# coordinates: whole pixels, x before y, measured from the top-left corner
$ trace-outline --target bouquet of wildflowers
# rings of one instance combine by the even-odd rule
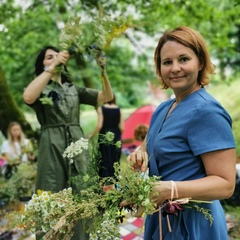
[[[29,197],[33,194],[35,184],[37,171],[37,167],[35,162],[25,162],[18,165],[17,171],[12,173],[10,178],[6,180],[6,177],[2,176],[0,176],[0,198],[3,204],[6,205],[11,204],[23,197]]]
[[[64,27],[61,31],[60,37],[59,38],[59,42],[60,46],[63,50],[67,50],[70,54],[84,51],[84,46],[83,46],[81,41],[82,35],[82,26],[80,22],[81,21],[81,17],[78,17],[74,18],[69,18]]]
[[[24,212],[15,212],[9,215],[11,227],[18,227],[36,233],[45,233],[44,239],[70,239],[73,233],[72,228],[76,225],[78,220],[84,220],[91,221],[91,225],[88,230],[90,234],[90,239],[120,239],[118,225],[122,221],[126,210],[136,212],[139,206],[143,206],[146,213],[150,213],[154,211],[156,207],[150,198],[150,193],[153,187],[152,182],[158,181],[156,177],[142,178],[139,173],[134,172],[130,165],[123,167],[118,164],[115,165],[115,177],[101,179],[98,175],[98,166],[99,156],[98,152],[93,149],[88,170],[86,174],[75,177],[72,180],[75,186],[81,186],[81,192],[75,192],[72,188],[64,189],[57,193],[53,193],[39,190],[33,195],[31,200],[26,204]],[[88,140],[81,138],[80,140],[72,144],[64,151],[63,155],[72,163],[75,156],[82,153],[83,149],[89,149]],[[116,145],[117,148],[121,146],[121,142],[113,143],[114,134],[109,132],[101,138],[103,143]],[[120,208],[119,203],[127,198],[130,202],[134,202],[134,205],[130,205],[125,208]],[[106,189],[111,181],[111,188]]]
[[[100,8],[99,13],[91,22],[84,25],[81,24],[81,17],[75,17],[69,18],[64,27],[62,28],[59,39],[59,44],[62,50],[67,50],[70,54],[79,53],[85,54],[84,53],[96,55],[97,53],[101,53],[105,51],[109,48],[111,43],[113,39],[121,36],[131,25],[131,20],[121,15],[114,18],[104,13],[103,9]],[[91,31],[88,30],[91,29]]]
[[[79,220],[85,220],[90,222],[88,230],[90,234],[90,240],[107,239],[120,239],[120,235],[118,227],[119,223],[123,221],[124,215],[126,211],[131,211],[134,215],[140,207],[144,214],[153,214],[157,207],[150,197],[155,183],[159,181],[159,177],[153,176],[154,177],[144,176],[133,170],[131,164],[124,167],[119,164],[115,164],[115,178],[105,178],[101,179],[98,174],[98,152],[93,149],[88,170],[86,174],[75,177],[72,180],[77,190],[79,185],[83,189],[76,193],[72,188],[64,189],[58,193],[54,193],[38,190],[36,194],[33,194],[32,198],[26,206],[24,212],[16,212],[9,216],[12,227],[17,227],[34,232],[41,233],[45,233],[44,239],[70,239],[73,234],[72,230]],[[88,141],[82,138],[68,147],[63,154],[72,162],[75,156],[81,153],[85,149],[89,149]],[[183,209],[181,202],[173,201],[165,205],[165,209],[166,214],[176,214]],[[114,134],[110,132],[102,137],[102,142],[120,147],[121,142],[113,143]],[[211,216],[207,210],[201,209],[196,209],[203,212],[207,218],[211,221]],[[119,207],[120,202],[127,199],[127,202],[132,203],[125,207]]]

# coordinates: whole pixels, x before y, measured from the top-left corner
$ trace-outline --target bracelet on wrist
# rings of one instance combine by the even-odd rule
[[[45,66],[44,69],[44,71],[49,73],[53,74],[53,68],[50,66]]]

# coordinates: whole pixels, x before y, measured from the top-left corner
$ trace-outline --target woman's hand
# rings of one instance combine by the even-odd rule
[[[156,204],[156,210],[161,206],[163,202],[169,199],[171,199],[171,190],[172,188],[171,181],[160,181],[152,184],[154,184],[154,186],[150,196],[151,200]],[[136,217],[141,217],[142,215],[145,211],[145,207],[143,206],[139,206],[135,214],[133,215]],[[134,205],[134,203],[132,203],[126,200],[125,200],[120,203],[120,207],[125,207],[128,205]]]
[[[58,56],[56,57],[54,62],[53,63],[55,67],[62,64],[62,65],[66,65],[68,60],[69,60],[70,56],[71,55],[67,52],[69,51],[64,51],[66,50],[60,52],[56,55]]]
[[[97,65],[103,69],[105,69],[106,63],[106,58],[104,54],[98,54],[97,53],[96,58]]]
[[[128,163],[133,166],[134,171],[139,172],[137,171],[145,172],[147,170],[148,166],[148,153],[145,151],[141,150],[141,147],[140,149],[130,154],[127,158]]]
[[[156,202],[157,207],[160,207],[162,203],[166,200],[171,199],[171,192],[173,185],[172,187],[171,181],[160,181],[153,184],[155,185],[151,194],[151,199],[152,199],[155,204]],[[176,195],[173,195],[173,197],[176,197]]]

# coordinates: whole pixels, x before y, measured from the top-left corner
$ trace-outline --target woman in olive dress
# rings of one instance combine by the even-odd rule
[[[102,72],[103,84],[102,91],[78,86],[70,80],[69,73],[68,75],[66,65],[71,55],[66,51],[60,51],[56,48],[52,46],[47,46],[41,50],[36,60],[35,67],[36,78],[27,86],[23,94],[24,101],[35,111],[41,130],[38,148],[38,165],[36,189],[54,192],[57,192],[70,186],[69,180],[70,178],[86,171],[87,159],[85,154],[75,157],[73,164],[70,164],[69,160],[63,157],[63,153],[69,144],[78,140],[83,136],[83,132],[80,126],[80,104],[85,104],[95,106],[100,103],[108,101],[112,99],[113,95],[110,83],[106,71],[104,59],[97,58],[97,63],[100,67]],[[73,239],[88,239],[88,235],[84,233],[86,231],[82,225],[81,234],[76,232]],[[65,71],[58,71],[59,67]]]

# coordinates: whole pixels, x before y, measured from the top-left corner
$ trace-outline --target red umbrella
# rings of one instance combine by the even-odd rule
[[[123,149],[126,148],[133,146],[139,146],[141,143],[141,141],[137,141],[134,137],[134,131],[138,126],[143,124],[144,125],[149,126],[152,115],[156,108],[157,107],[151,104],[150,104],[141,107],[134,111],[125,121],[124,126],[124,130],[122,134],[122,140],[123,144],[122,145]]]

